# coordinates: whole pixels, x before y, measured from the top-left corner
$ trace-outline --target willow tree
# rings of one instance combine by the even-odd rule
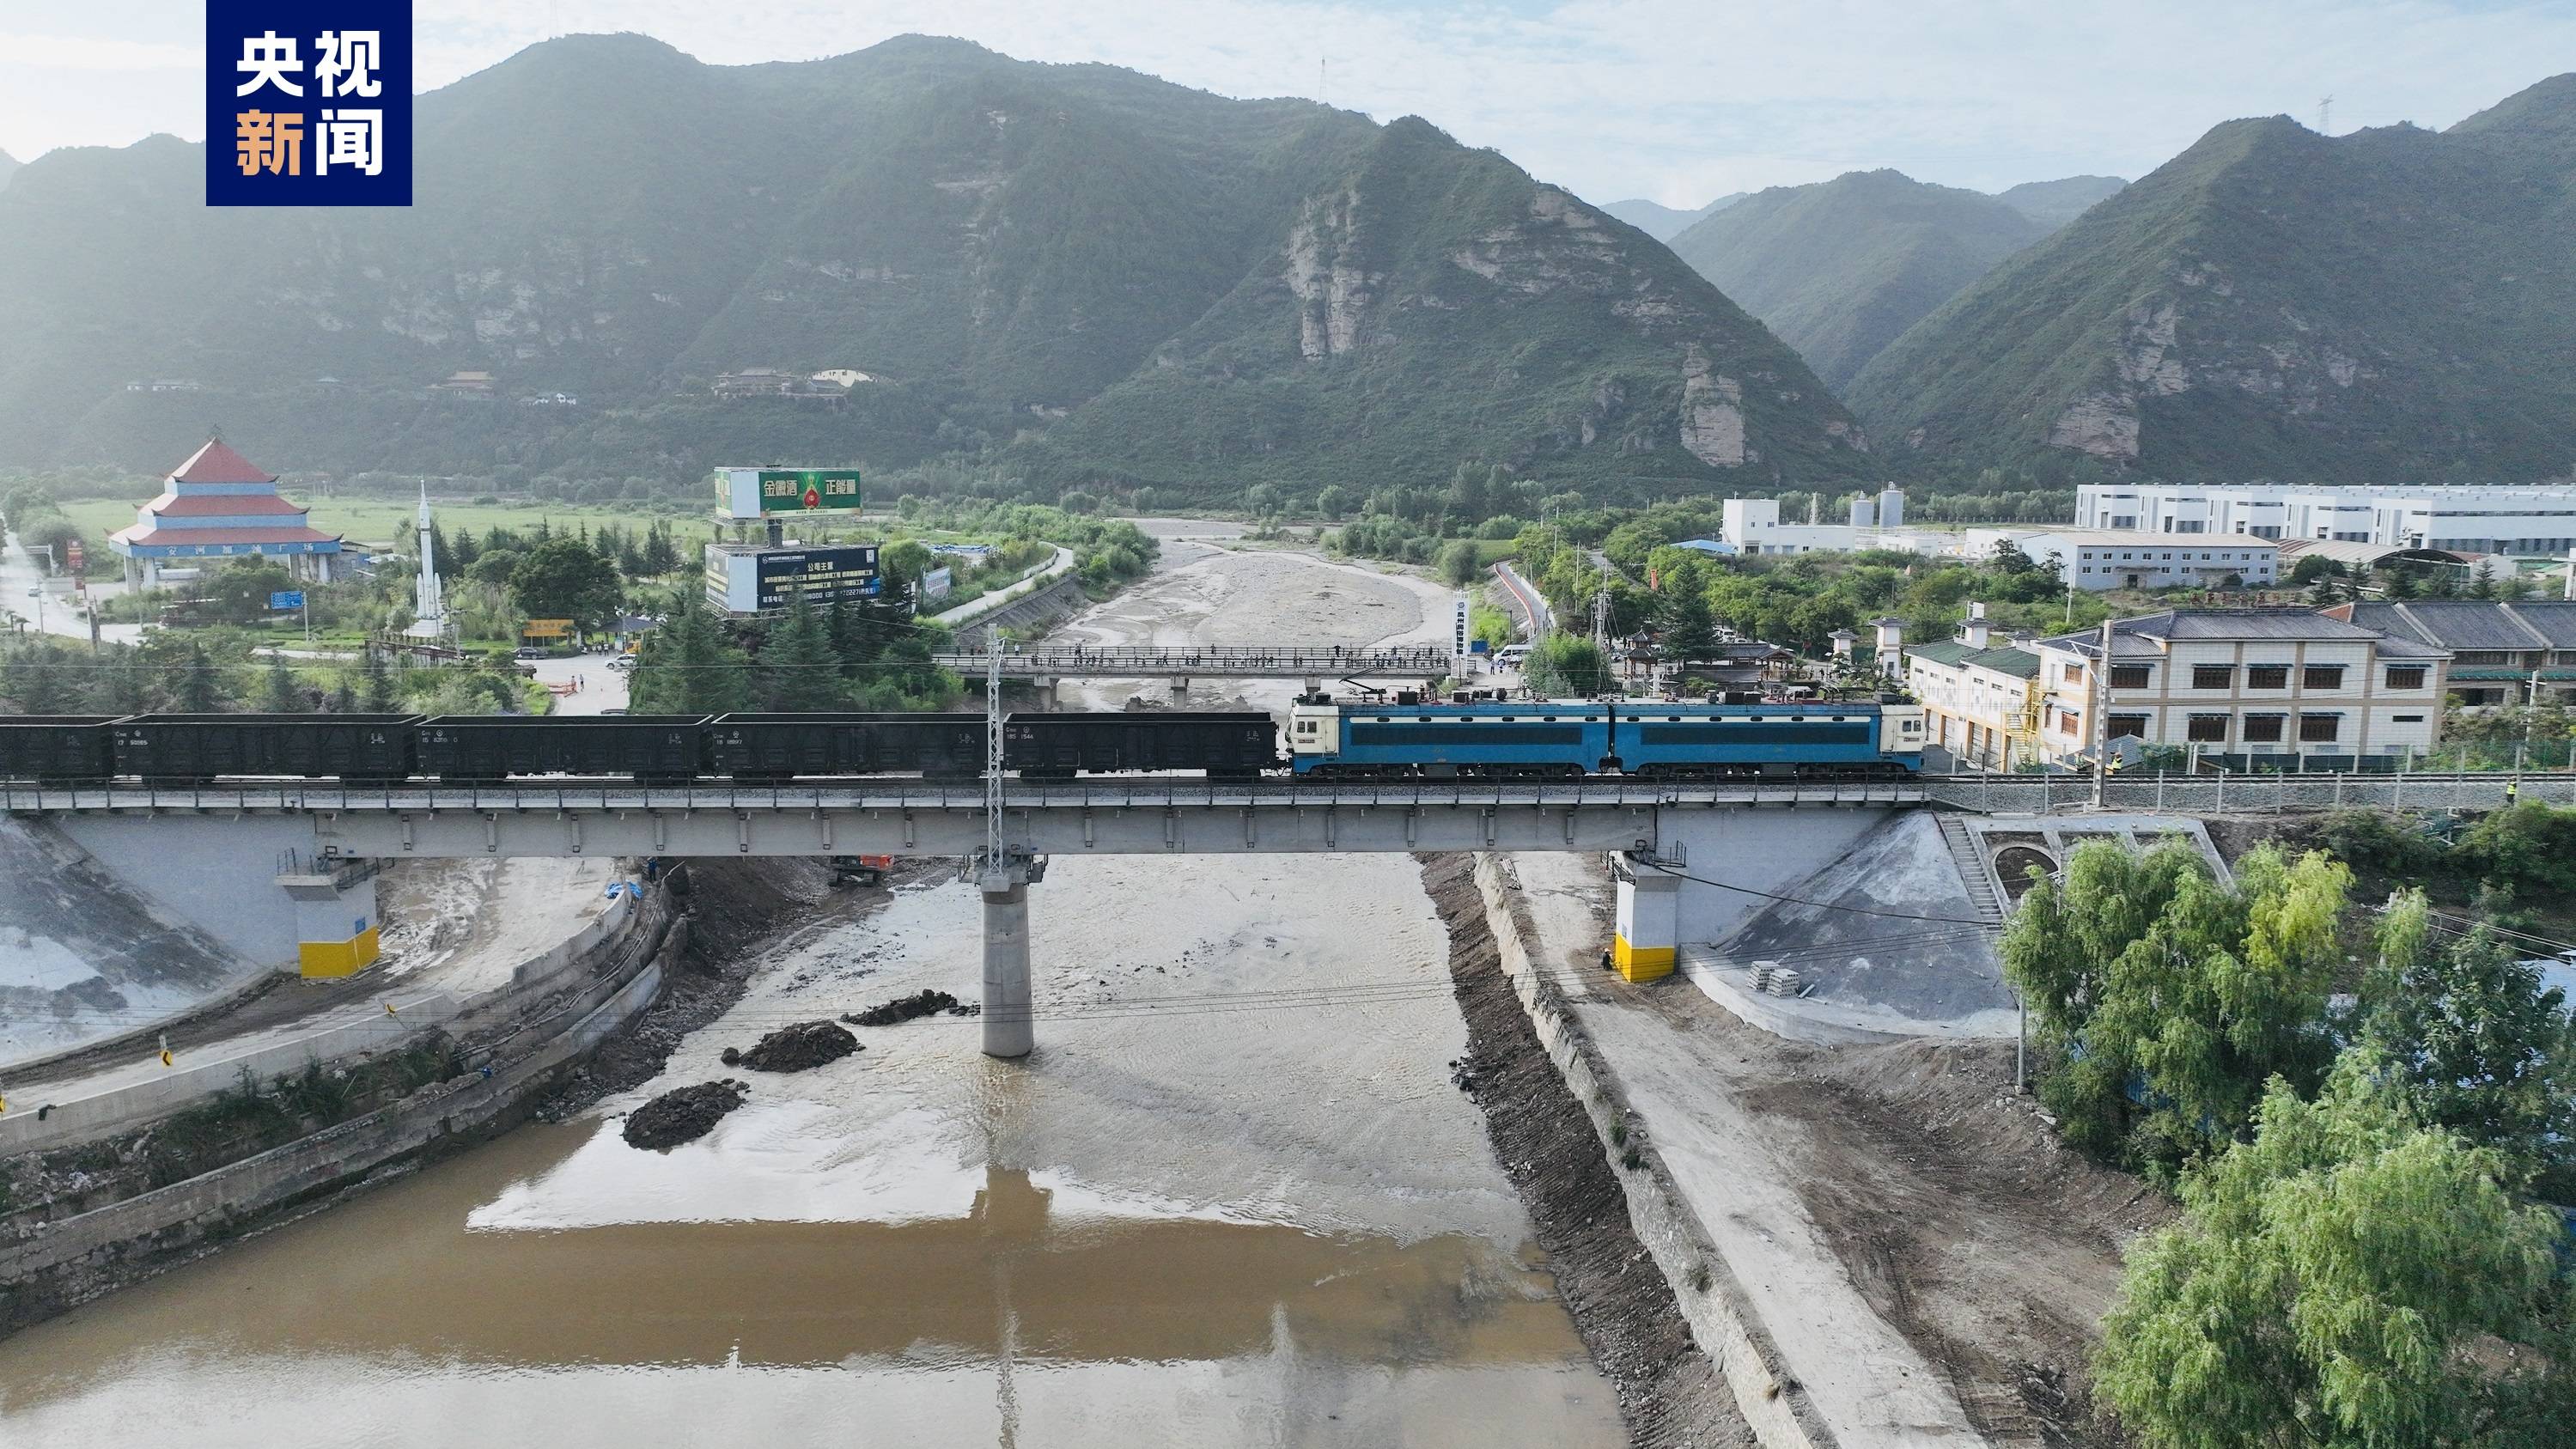
[[[2041,1093],[2072,1142],[2164,1173],[2224,1145],[2245,1130],[2271,1076],[2312,1087],[2333,1057],[2324,1012],[2350,873],[2319,852],[2290,859],[2275,845],[2261,846],[2239,861],[2232,886],[2215,880],[2193,846],[2176,841],[2142,853],[2111,842],[2088,842],[2071,853],[2063,882],[2040,879],[2025,896],[2003,938],[2005,974],[2033,1011],[2042,1057]]]
[[[2155,1449],[2239,1449],[2243,1446],[2524,1449],[2563,1444],[2576,1407],[2576,1349],[2569,1284],[2555,1272],[2559,1220],[2548,1210],[2517,1206],[2500,1181],[2499,1155],[2422,1124],[2383,1057],[2349,1051],[2313,1103],[2276,1078],[2260,1105],[2254,1136],[2184,1176],[2185,1219],[2136,1246],[2094,1362],[2096,1393],[2137,1440]]]

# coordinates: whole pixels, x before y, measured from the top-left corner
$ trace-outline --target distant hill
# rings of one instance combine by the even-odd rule
[[[1882,352],[1846,391],[1884,445],[1955,462],[2081,456],[2167,478],[2408,481],[2442,479],[2519,481],[2560,473],[2576,461],[2576,153],[2576,74],[2544,81],[2440,133],[2403,125],[2325,138],[2284,117],[2225,122],[2172,161],[1992,271]]]
[[[559,38],[418,100],[416,206],[400,210],[205,210],[200,147],[160,136],[121,150],[58,150],[24,171],[0,203],[0,466],[89,461],[165,469],[215,422],[270,467],[684,480],[720,462],[798,459],[889,467],[961,450],[1053,487],[1141,484],[1221,498],[1259,480],[1306,486],[1440,480],[1469,457],[1640,491],[1690,489],[1747,470],[1766,481],[1856,472],[1863,444],[1848,415],[1791,351],[1669,254],[1556,188],[1411,118],[1388,125],[1302,101],[1233,101],[1112,67],[1024,64],[962,42],[907,37],[826,61],[718,68],[633,35]],[[754,368],[867,373],[846,398],[712,396],[717,377]],[[431,386],[458,372],[491,374],[491,389]]]
[[[0,190],[5,190],[13,173],[20,168],[21,163],[4,150],[0,150]]]
[[[1641,199],[1631,199],[1606,204],[1601,210],[1661,241],[1668,241],[1692,225],[1744,199],[1749,193],[1738,192],[1722,196],[1695,210],[1679,210]]]
[[[1994,195],[2003,203],[2054,230],[2065,225],[2094,204],[2122,190],[2128,183],[2124,178],[2086,175],[2017,185]]]
[[[1673,238],[1671,249],[1798,351],[1829,387],[1841,388],[1890,342],[2010,253],[2043,237],[2048,228],[1998,199],[1981,193],[1920,183],[1892,170],[1849,173],[1825,183],[1763,190]]]

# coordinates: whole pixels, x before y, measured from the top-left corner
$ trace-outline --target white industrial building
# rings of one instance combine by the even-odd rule
[[[1741,555],[1787,555],[1879,549],[1927,554],[1946,552],[1952,540],[1949,535],[1902,529],[1905,499],[1902,491],[1890,486],[1874,496],[1863,494],[1848,501],[1845,523],[1782,523],[1779,504],[1773,499],[1727,499],[1722,504],[1721,540]]]
[[[1983,561],[2009,540],[2034,562],[2046,563],[2053,558],[2061,583],[2089,591],[2183,587],[2216,588],[2260,588],[2270,586],[2278,575],[2278,546],[2269,540],[2239,533],[2184,537],[2129,531],[2103,531],[2076,529],[1979,528],[1967,530],[1965,552],[1970,559]]]
[[[2576,486],[2398,486],[2377,488],[2111,483],[2078,486],[2076,527],[2170,535],[2246,534],[2257,538],[2327,540],[2475,554],[2561,555],[2576,547]]]

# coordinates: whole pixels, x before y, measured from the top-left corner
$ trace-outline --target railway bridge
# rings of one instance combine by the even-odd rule
[[[342,866],[385,859],[486,856],[672,857],[887,855],[947,856],[969,861],[985,903],[985,1050],[999,1057],[1023,1056],[1032,1046],[1027,890],[1055,855],[1557,850],[1619,856],[1617,941],[1623,968],[1670,969],[1682,881],[1742,879],[1827,812],[1873,816],[1919,807],[2028,817],[2089,812],[2216,814],[2309,811],[2344,807],[2494,809],[2509,798],[2576,806],[2576,772],[2532,775],[2420,773],[2379,775],[2142,776],[2095,784],[2086,778],[2019,775],[1931,775],[1867,781],[1430,780],[1353,783],[1151,776],[1099,777],[1070,782],[853,780],[776,785],[659,785],[600,779],[530,779],[502,785],[246,781],[206,786],[0,784],[0,814],[51,823],[128,876],[184,871],[196,891],[292,912],[310,960],[373,932],[374,874]]]

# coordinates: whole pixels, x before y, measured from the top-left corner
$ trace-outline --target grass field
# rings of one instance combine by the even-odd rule
[[[556,502],[509,504],[446,503],[433,499],[433,513],[444,535],[468,529],[479,537],[495,526],[518,530],[531,529],[540,518],[549,519],[557,530],[616,523],[639,529],[657,516],[702,523],[709,516],[706,507],[689,503],[676,512],[656,514],[646,505],[579,504]],[[397,526],[413,518],[418,504],[387,498],[331,498],[314,501],[309,522],[320,531],[342,533],[353,543],[388,544],[395,538]],[[94,539],[133,524],[138,503],[91,499],[65,502],[62,510]]]

